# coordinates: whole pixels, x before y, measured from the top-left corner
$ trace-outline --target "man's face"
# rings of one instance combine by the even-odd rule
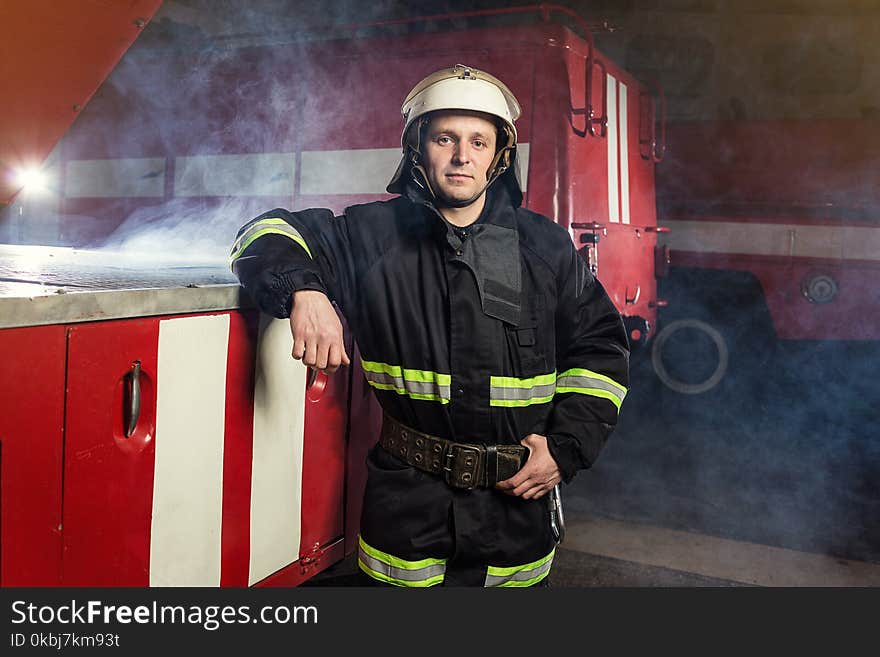
[[[431,117],[424,140],[422,162],[432,189],[441,203],[462,201],[473,197],[486,185],[488,169],[495,155],[497,137],[495,124],[479,113],[463,112],[440,112]]]

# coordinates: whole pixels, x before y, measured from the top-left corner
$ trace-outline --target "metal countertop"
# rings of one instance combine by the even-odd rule
[[[0,328],[6,328],[233,309],[252,306],[224,261],[184,261],[179,257],[94,250],[80,250],[60,247],[0,245]]]

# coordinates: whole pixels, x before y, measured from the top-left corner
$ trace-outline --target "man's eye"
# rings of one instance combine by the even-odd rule
[[[437,138],[437,142],[444,145],[447,144],[451,143],[451,139],[447,136],[441,136]]]
[[[484,148],[486,143],[480,140],[477,140],[473,142],[475,147],[478,148]]]

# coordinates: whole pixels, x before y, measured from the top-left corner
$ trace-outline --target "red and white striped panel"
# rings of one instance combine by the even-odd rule
[[[156,459],[154,471],[150,559],[150,585],[219,586],[221,581],[221,529],[222,523],[224,422],[226,403],[226,355],[229,349],[229,315],[161,320],[159,324],[156,438]],[[288,321],[261,316],[255,363],[250,481],[248,586],[255,583],[296,560],[300,553],[300,540],[306,367],[290,357],[292,342]]]
[[[339,450],[344,422],[330,421],[318,447],[310,448],[310,456],[304,456],[306,405],[320,424],[322,405],[333,405],[333,417],[342,416],[334,389],[318,404],[306,400],[306,367],[291,358],[292,341],[288,321],[255,316],[232,312],[208,315],[111,321],[70,328],[68,416],[68,440],[64,492],[64,583],[71,585],[188,586],[253,585],[300,559],[303,532],[323,542],[341,533],[341,510],[320,511],[332,519],[303,518],[304,470],[309,469],[313,478],[333,477],[342,491],[341,472],[303,465],[306,460],[328,460],[322,449]],[[141,362],[141,417],[130,439],[124,436],[127,375],[135,359]]]

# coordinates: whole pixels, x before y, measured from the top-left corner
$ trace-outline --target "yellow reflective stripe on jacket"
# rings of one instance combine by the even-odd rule
[[[519,407],[550,402],[553,398],[556,387],[556,372],[525,378],[490,376],[490,406],[503,407]]]
[[[626,393],[627,389],[608,377],[590,370],[578,368],[573,368],[561,373],[557,378],[556,387],[557,394],[566,393],[576,393],[594,396],[610,400],[615,406],[619,410]]]
[[[267,218],[255,221],[245,227],[233,245],[230,256],[230,265],[243,254],[247,247],[259,238],[267,234],[278,234],[283,235],[291,239],[301,246],[312,259],[312,254],[300,232],[281,218]]]
[[[536,561],[518,566],[508,567],[502,567],[488,566],[485,587],[525,587],[532,586],[546,577],[550,571],[555,552],[555,547],[548,555]]]
[[[362,360],[361,362],[367,382],[373,387],[382,390],[388,390],[417,399],[431,401],[438,401],[443,404],[449,403],[451,396],[451,375],[422,370],[406,369],[396,365]]]
[[[415,587],[427,587],[436,585],[442,582],[445,576],[446,564],[447,560],[430,558],[414,561],[405,560],[381,551],[369,545],[359,535],[359,544],[358,563],[361,570],[375,579],[398,586]]]

